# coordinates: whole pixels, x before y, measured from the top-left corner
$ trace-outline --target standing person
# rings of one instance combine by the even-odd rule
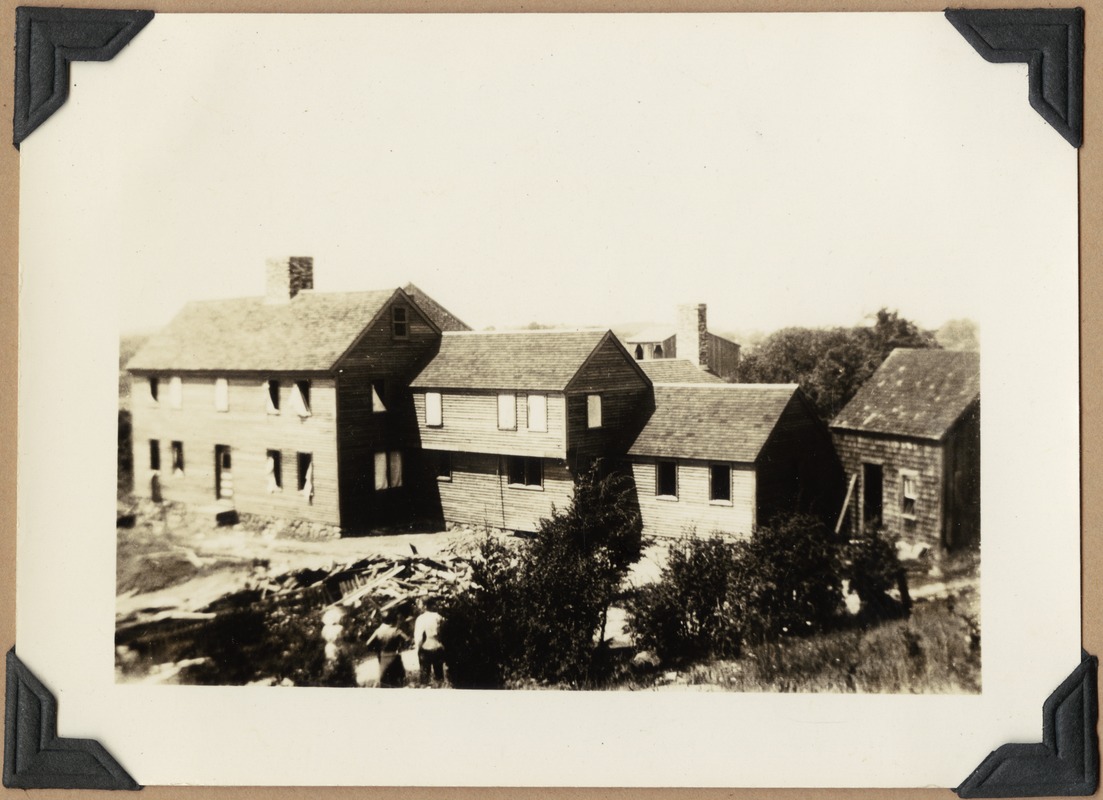
[[[406,673],[401,658],[403,643],[409,641],[409,637],[397,627],[397,612],[393,609],[388,609],[383,615],[383,621],[371,635],[365,644],[369,646],[378,641],[379,646],[380,686],[386,688],[401,688],[405,685]]]
[[[416,618],[414,629],[414,644],[417,650],[420,670],[420,682],[424,685],[430,684],[430,674],[436,683],[442,683],[444,678],[444,649],[439,637],[442,616],[437,612],[437,604],[435,598],[430,597],[425,601],[423,613]]]

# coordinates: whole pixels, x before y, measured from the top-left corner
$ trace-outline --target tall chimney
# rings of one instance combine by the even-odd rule
[[[677,306],[677,331],[676,354],[678,358],[687,359],[699,367],[706,368],[708,364],[707,306],[703,304]]]
[[[313,289],[313,258],[306,256],[299,257],[269,258],[266,263],[266,303],[287,303],[301,291]]]

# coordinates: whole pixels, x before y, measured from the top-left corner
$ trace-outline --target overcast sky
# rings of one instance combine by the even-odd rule
[[[160,327],[189,299],[260,294],[267,256],[312,255],[317,291],[391,287],[413,281],[475,327],[552,323],[614,325],[625,321],[671,321],[678,302],[707,302],[714,329],[770,330],[787,325],[853,324],[885,304],[931,328],[958,316],[981,320],[983,303],[1020,229],[1033,223],[1012,167],[1042,148],[1069,148],[1026,104],[1026,65],[988,65],[939,14],[623,16],[240,17],[161,14],[113,62],[73,64],[73,98],[46,126],[74,153],[65,178],[93,186],[75,213],[86,227],[69,229],[74,253],[96,251],[121,269],[120,329],[125,332]]]

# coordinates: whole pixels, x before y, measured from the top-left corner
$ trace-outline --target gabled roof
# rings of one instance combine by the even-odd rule
[[[671,326],[652,326],[626,338],[625,341],[632,344],[641,343],[661,343],[676,335],[676,329]]]
[[[270,303],[259,297],[189,302],[164,329],[150,337],[126,366],[131,370],[294,371],[329,371],[368,325],[394,296],[404,296],[398,288],[378,291],[321,293],[303,291],[285,303]]]
[[[638,360],[637,363],[652,382],[661,384],[680,383],[726,383],[722,379],[696,366],[686,359],[663,358],[665,359]]]
[[[610,332],[602,330],[541,330],[537,331],[450,332],[443,334],[439,352],[411,384],[415,388],[564,391],[594,350],[607,338],[614,339]]]
[[[471,327],[465,323],[437,302],[418,287],[411,282],[402,287],[403,291],[410,297],[430,320],[442,331],[470,331]]]
[[[681,458],[750,463],[755,461],[788,404],[799,390],[797,384],[743,384],[710,383],[706,384],[658,384],[654,386],[655,410],[628,451],[631,456]]]
[[[895,349],[831,423],[831,428],[940,440],[980,394],[980,366],[979,353],[925,349]]]

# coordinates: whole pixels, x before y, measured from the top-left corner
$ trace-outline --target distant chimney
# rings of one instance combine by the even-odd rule
[[[287,303],[301,291],[313,289],[313,257],[287,257],[285,258],[271,258],[267,260],[266,271],[266,303]]]
[[[678,358],[687,359],[699,367],[708,367],[708,351],[707,308],[704,303],[694,305],[682,305],[677,308],[677,332],[676,353]]]

